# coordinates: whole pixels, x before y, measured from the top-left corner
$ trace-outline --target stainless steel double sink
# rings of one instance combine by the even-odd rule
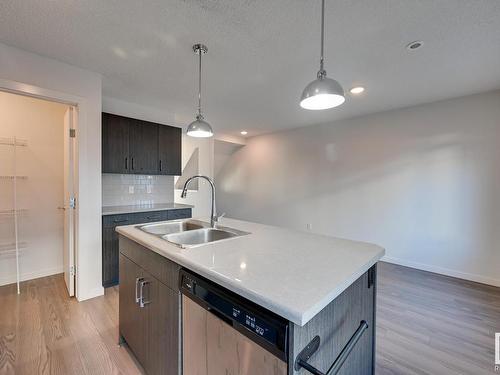
[[[143,231],[161,238],[171,243],[183,248],[199,246],[206,244],[249,234],[251,233],[230,228],[219,226],[212,228],[209,223],[192,219],[186,219],[143,225],[139,225],[138,228]]]

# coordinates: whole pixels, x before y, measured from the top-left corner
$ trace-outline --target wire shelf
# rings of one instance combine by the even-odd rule
[[[0,145],[17,146],[26,147],[28,144],[27,140],[15,138],[0,138]]]
[[[14,242],[10,243],[1,243],[0,246],[0,255],[15,254],[16,250],[16,244],[17,243]],[[25,242],[19,242],[18,245],[18,249],[23,249],[27,247],[27,243]]]
[[[28,176],[24,176],[16,175],[18,176],[10,175],[0,175],[0,180],[13,180],[14,178],[24,180],[28,179]]]
[[[17,210],[11,209],[7,209],[9,210],[0,210],[0,215],[13,215],[15,213],[25,213],[29,211],[26,209],[15,209]]]

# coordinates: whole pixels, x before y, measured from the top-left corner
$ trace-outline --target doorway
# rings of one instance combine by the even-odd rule
[[[76,223],[77,221],[75,185],[77,172],[76,163],[77,147],[75,133],[78,116],[78,108],[74,105],[10,92],[0,91],[0,262],[0,285],[17,283],[18,294],[24,292],[20,282],[46,276],[63,273],[69,296],[75,296]]]

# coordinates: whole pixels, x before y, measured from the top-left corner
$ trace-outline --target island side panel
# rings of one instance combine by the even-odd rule
[[[291,324],[289,344],[290,349],[289,356],[289,375],[305,375],[310,373],[301,368],[298,372],[294,368],[294,363],[297,356],[309,343],[316,335],[320,335],[321,341],[319,348],[308,362],[315,367],[324,372],[327,370],[359,326],[361,321],[365,320],[369,326],[360,339],[344,364],[338,374],[343,375],[353,374],[360,375],[374,375],[375,347],[375,310],[376,288],[376,264],[372,269],[365,273],[340,295],[305,325],[301,327],[295,324]]]

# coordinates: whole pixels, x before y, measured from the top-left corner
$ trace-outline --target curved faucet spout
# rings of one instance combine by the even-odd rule
[[[211,197],[212,201],[211,208],[211,223],[210,223],[212,228],[215,228],[218,219],[216,211],[215,194],[215,186],[214,181],[210,178],[206,176],[202,175],[196,175],[187,179],[185,183],[181,194],[181,198],[186,198],[187,194],[187,190],[189,183],[195,179],[199,178],[204,179],[210,183],[211,189]]]

